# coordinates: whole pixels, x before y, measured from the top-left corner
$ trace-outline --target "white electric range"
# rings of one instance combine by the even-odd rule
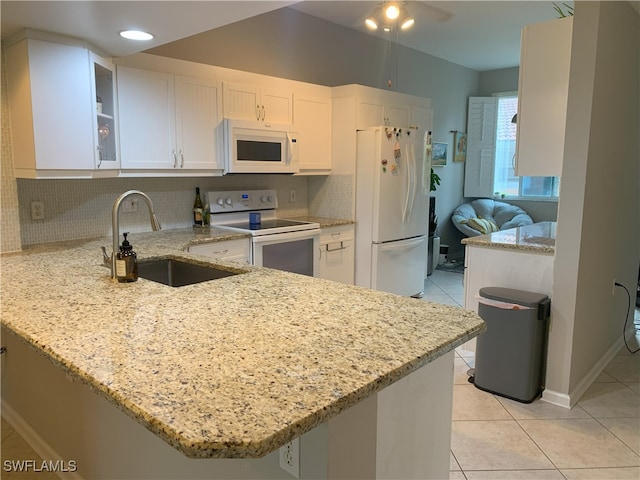
[[[319,252],[320,227],[318,223],[278,218],[276,212],[278,205],[276,190],[236,190],[234,191],[215,191],[207,192],[207,197],[210,208],[210,222],[212,227],[251,235],[251,264],[317,277],[318,269],[318,256],[314,253]]]

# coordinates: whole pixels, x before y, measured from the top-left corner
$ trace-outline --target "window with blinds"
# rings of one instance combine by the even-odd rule
[[[497,197],[519,199],[556,199],[559,192],[559,177],[518,177],[515,173],[516,125],[512,120],[517,111],[518,100],[516,95],[506,95],[490,97],[469,97],[467,136],[467,158],[465,168],[464,197]]]

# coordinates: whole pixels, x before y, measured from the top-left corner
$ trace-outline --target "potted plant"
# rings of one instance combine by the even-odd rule
[[[431,166],[430,181],[430,191],[436,191],[437,186],[439,186],[441,180],[439,176],[435,173],[433,168]]]
[[[438,225],[437,221],[437,217],[435,213],[435,196],[431,195],[430,199],[429,218],[429,235],[432,236],[435,234],[436,229]],[[430,177],[430,191],[435,192],[441,181],[440,177],[435,173],[433,168],[431,168]]]
[[[427,261],[427,275],[431,275],[439,257],[439,253],[440,237],[435,236],[438,225],[437,215],[435,213],[435,205],[436,199],[435,195],[430,195],[429,216],[428,238]],[[435,192],[437,187],[440,185],[440,178],[431,167],[430,186],[430,191]]]

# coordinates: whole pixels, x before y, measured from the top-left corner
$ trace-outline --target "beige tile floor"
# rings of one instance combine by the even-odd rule
[[[1,439],[0,454],[0,478],[4,480],[55,480],[59,477],[50,472],[44,471],[36,471],[31,467],[27,470],[22,472],[14,471],[8,471],[5,467],[5,460],[34,460],[39,469],[42,470],[42,460],[20,435],[14,429],[4,418],[1,419],[0,432]]]
[[[614,358],[573,409],[566,409],[537,400],[530,404],[509,400],[480,390],[468,382],[467,370],[475,365],[473,353],[458,349],[455,360],[454,395],[450,468],[450,480],[509,480],[524,479],[529,480],[640,479],[640,353],[632,355],[624,349]],[[463,301],[462,275],[437,270],[425,281],[425,300],[462,306]]]
[[[530,404],[525,404],[480,391],[467,381],[467,372],[474,364],[473,353],[458,349],[455,359],[454,393],[450,471],[450,480],[610,480],[640,479],[640,353],[632,355],[623,350],[614,358],[573,409],[565,409],[538,400]],[[436,271],[425,281],[425,300],[452,305],[463,305],[462,274]],[[1,440],[0,459],[32,459],[39,463],[40,458],[3,417],[0,430]],[[1,469],[0,478],[10,480],[51,480],[58,477],[48,472],[8,473]]]

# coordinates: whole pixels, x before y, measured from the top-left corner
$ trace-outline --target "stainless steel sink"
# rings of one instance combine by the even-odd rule
[[[189,263],[178,259],[157,259],[159,260],[140,261],[138,264],[138,276],[142,278],[164,284],[173,287],[179,287],[208,281],[227,277],[243,273],[224,270],[211,266],[202,265]]]

